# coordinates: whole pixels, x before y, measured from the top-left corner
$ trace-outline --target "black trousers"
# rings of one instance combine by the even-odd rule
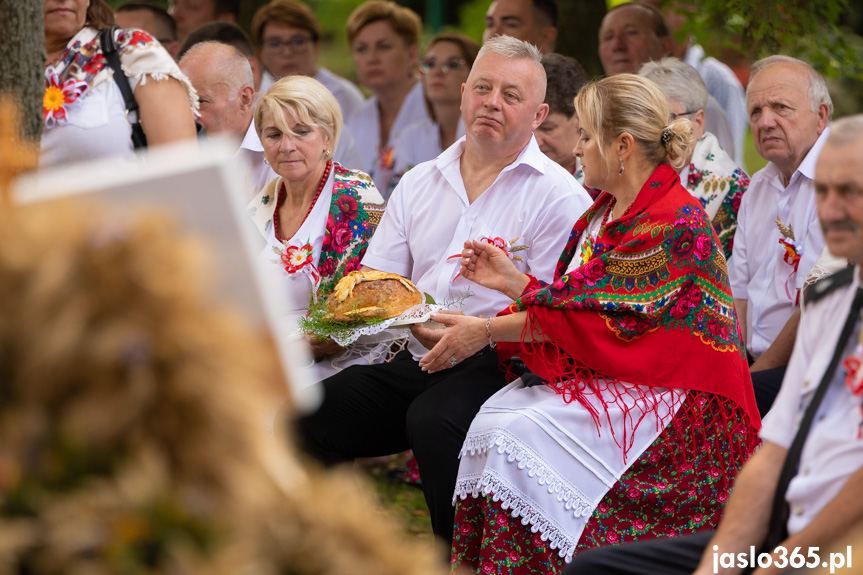
[[[678,537],[668,537],[639,542],[593,549],[576,554],[570,564],[564,571],[564,575],[690,575],[698,565],[714,531],[705,531],[693,535]]]
[[[300,446],[324,464],[331,465],[362,457],[386,455],[412,449],[420,470],[425,498],[429,508],[434,533],[449,545],[452,539],[454,518],[452,500],[459,464],[458,455],[471,422],[483,403],[506,383],[495,353],[487,348],[453,368],[434,374],[423,373],[408,351],[400,352],[391,363],[366,366],[352,366],[320,383],[324,389],[323,403],[317,411],[298,420],[297,424]]]
[[[786,365],[780,367],[764,370],[751,373],[756,401],[760,416],[763,418],[770,409],[780,389],[787,367]]]

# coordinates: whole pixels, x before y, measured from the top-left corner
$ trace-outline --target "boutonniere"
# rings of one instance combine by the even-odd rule
[[[800,261],[803,254],[803,246],[796,241],[794,234],[793,226],[784,224],[779,216],[775,220],[778,228],[783,237],[779,238],[779,243],[784,249],[783,259],[785,263],[791,266],[792,270],[785,282],[785,289],[787,297],[795,301],[795,305],[799,305],[799,290],[793,287],[793,282],[796,281],[796,277]]]
[[[313,262],[313,248],[310,243],[298,246],[289,245],[285,240],[284,245],[284,249],[273,247],[273,251],[279,256],[280,260],[283,265],[286,272],[290,274],[303,273],[307,274],[314,287],[317,288],[321,277],[319,271]]]
[[[843,360],[843,366],[846,371],[846,377],[845,382],[850,391],[861,401],[859,406],[860,414],[860,420],[858,424],[857,437],[858,440],[863,439],[863,368],[863,334],[862,332],[860,338],[852,354],[847,357]]]
[[[45,70],[44,76],[45,80],[45,90],[43,98],[43,119],[46,129],[50,129],[57,125],[64,125],[68,122],[67,115],[67,106],[75,103],[87,90],[88,86],[85,81],[72,78],[62,81],[59,75],[53,66],[48,66]]]
[[[794,267],[794,271],[797,271],[800,259],[803,254],[803,246],[799,245],[796,241],[794,233],[793,226],[784,224],[779,216],[775,220],[778,228],[783,237],[778,240],[783,247],[785,251],[783,258],[786,263]]]
[[[530,248],[525,244],[515,245],[521,239],[521,235],[507,241],[500,237],[493,237],[482,236],[478,241],[489,243],[503,250],[510,260],[520,262],[524,262],[524,258],[518,255],[514,255],[514,252],[524,251]],[[447,260],[457,258],[461,258],[461,253],[449,256]],[[453,282],[460,277],[460,273],[453,278]]]

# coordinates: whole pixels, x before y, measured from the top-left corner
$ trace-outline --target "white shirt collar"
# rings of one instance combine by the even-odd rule
[[[256,152],[263,152],[264,150],[257,133],[254,118],[252,119],[239,149],[244,149]]]
[[[829,127],[827,127],[818,138],[792,175],[786,185],[783,185],[780,169],[771,161],[764,167],[765,173],[769,178],[778,182],[778,187],[781,189],[789,187],[796,180],[795,175],[799,173],[810,181],[814,179],[816,163],[821,150],[826,142],[829,135]]]
[[[524,164],[532,168],[541,174],[546,174],[546,165],[549,160],[541,151],[532,133],[530,139],[527,144],[521,151],[516,159],[502,170],[501,173],[514,169],[520,165]],[[462,136],[452,145],[441,153],[435,161],[437,168],[443,170],[445,166],[454,161],[459,159],[464,152],[466,144],[466,136]]]

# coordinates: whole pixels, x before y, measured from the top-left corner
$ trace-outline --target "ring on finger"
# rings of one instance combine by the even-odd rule
[[[454,366],[458,364],[458,360],[454,357],[456,356],[450,356],[448,360],[451,366]]]

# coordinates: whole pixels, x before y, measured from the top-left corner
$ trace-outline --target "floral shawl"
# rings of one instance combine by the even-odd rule
[[[696,412],[682,418],[695,429],[707,419],[713,401],[730,402],[738,419],[732,442],[746,456],[756,444],[760,422],[745,354],[734,311],[725,260],[706,214],[679,182],[678,173],[664,163],[652,174],[625,215],[607,224],[598,237],[593,254],[584,264],[567,274],[570,262],[577,254],[582,234],[596,216],[601,217],[612,198],[605,192],[576,223],[556,269],[554,282],[550,285],[533,279],[519,299],[500,315],[526,310],[529,316],[525,329],[540,330],[545,343],[500,344],[500,355],[507,358],[520,352],[523,362],[568,401],[577,401],[591,410],[584,396],[608,382],[630,383],[629,397],[637,402],[629,410],[633,427],[638,425],[661,401],[651,388],[675,388],[697,393]],[[611,430],[616,442],[623,431],[623,447],[626,451],[626,430]],[[601,415],[592,410],[597,427],[601,427]],[[688,449],[701,449],[704,445],[691,444]]]
[[[696,143],[685,186],[689,191],[701,204],[710,219],[721,244],[726,259],[731,257],[733,246],[733,239],[737,224],[737,215],[743,195],[748,188],[750,178],[721,147],[713,134],[708,132]]]
[[[113,73],[103,55],[98,30],[85,27],[72,38],[55,66],[47,66],[44,73],[45,91],[43,102],[43,119],[45,127],[49,129],[66,122],[67,109],[87,93],[113,77]],[[191,110],[196,114],[198,109],[198,97],[186,76],[182,73],[168,53],[148,33],[135,29],[119,29],[114,33],[122,68],[129,78],[143,84],[149,76],[158,81],[171,77],[181,82],[187,93]]]
[[[348,273],[360,269],[360,263],[370,239],[382,217],[384,209],[384,202],[369,176],[363,172],[347,169],[334,162],[333,191],[321,251],[316,264],[312,262],[312,251],[310,246],[286,246],[279,255],[288,273],[295,273],[308,266],[317,285],[316,297],[325,297],[330,294],[339,280]],[[250,204],[251,215],[263,234],[271,224],[283,186],[281,176],[270,181]]]

